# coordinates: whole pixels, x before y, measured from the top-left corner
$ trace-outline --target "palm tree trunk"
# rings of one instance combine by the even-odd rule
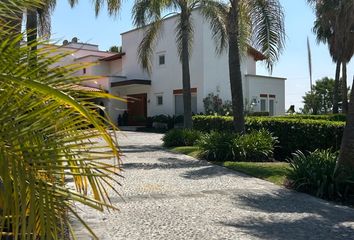
[[[188,23],[189,19],[190,21],[190,13],[185,10],[182,10],[181,15],[181,20],[182,24],[181,25],[183,34],[182,37],[182,48],[181,52],[182,68],[182,74],[183,92],[183,96],[184,118],[184,128],[191,129],[193,124],[192,121],[191,96],[190,72],[189,59],[189,40],[190,38],[188,29],[187,31]]]
[[[346,62],[342,62],[342,79],[341,83],[342,99],[342,112],[346,114],[347,114],[348,110],[348,97],[347,80],[347,64]]]
[[[338,105],[339,99],[339,88],[340,74],[341,62],[339,61],[337,61],[336,67],[335,80],[333,96],[333,113],[335,114],[339,113],[339,109]]]
[[[37,46],[35,43],[37,39],[38,31],[38,26],[37,11],[34,9],[28,9],[27,12],[26,28],[27,40],[27,45],[32,45],[31,49],[30,58],[31,64],[36,64],[37,60],[36,52],[37,48]]]
[[[351,92],[349,106],[347,116],[347,120],[342,141],[339,157],[337,164],[337,169],[348,169],[352,171],[354,170],[354,92],[353,89]],[[354,88],[354,76],[353,79],[352,89]]]
[[[238,1],[234,0],[231,7],[230,12],[228,27],[229,35],[229,72],[231,92],[232,101],[233,117],[233,123],[235,132],[241,134],[245,132],[244,110],[243,95],[242,84],[241,65],[239,48],[238,33],[239,26],[238,25],[238,12],[239,10],[238,5]]]

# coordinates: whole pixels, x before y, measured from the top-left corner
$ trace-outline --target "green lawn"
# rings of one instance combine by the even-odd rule
[[[232,162],[227,161],[223,162],[214,162],[217,164],[228,168],[237,171],[259,178],[272,182],[278,185],[283,185],[286,177],[286,173],[289,167],[289,163],[277,162],[268,162],[264,163],[254,162]],[[199,152],[198,147],[176,147],[171,149],[171,151],[188,155],[193,157],[197,157]]]
[[[223,162],[219,164],[228,168],[231,169],[259,178],[272,182],[278,185],[283,185],[286,178],[286,174],[289,167],[289,163],[275,162],[258,163],[252,162]]]

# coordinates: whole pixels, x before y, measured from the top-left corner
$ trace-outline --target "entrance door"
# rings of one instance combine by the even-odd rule
[[[133,126],[143,126],[146,124],[147,112],[147,94],[135,94],[133,95],[128,95],[128,104],[127,102],[128,110],[128,125]]]

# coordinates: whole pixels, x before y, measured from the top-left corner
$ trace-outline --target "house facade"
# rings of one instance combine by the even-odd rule
[[[151,61],[152,67],[150,74],[141,68],[137,55],[138,47],[144,35],[144,29],[135,29],[121,34],[122,40],[122,53],[100,52],[97,45],[84,44],[73,41],[58,48],[64,50],[76,50],[72,55],[63,60],[63,64],[85,62],[97,63],[90,67],[85,68],[77,75],[89,75],[102,76],[98,79],[85,82],[85,86],[102,89],[114,95],[126,98],[128,102],[122,102],[115,100],[103,100],[102,102],[111,118],[114,122],[127,111],[130,125],[140,125],[144,118],[161,114],[172,115],[183,115],[182,82],[182,70],[175,39],[176,16],[164,20],[161,33],[156,43]],[[197,113],[204,112],[203,99],[212,93],[224,100],[231,100],[227,53],[219,55],[215,52],[215,45],[209,25],[198,12],[194,11],[192,16],[194,25],[194,42],[190,62],[190,67],[192,94],[192,112]],[[241,68],[243,80],[243,90],[245,102],[252,111],[259,112],[268,112],[272,115],[285,115],[285,78],[263,76],[257,75],[256,62],[265,59],[262,54],[250,47],[248,53],[242,57],[242,64]]]

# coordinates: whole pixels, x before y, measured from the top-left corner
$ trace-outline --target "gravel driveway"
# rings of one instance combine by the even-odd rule
[[[150,240],[201,239],[205,240],[218,239],[288,239],[349,240],[354,239],[354,209],[335,205],[307,195],[290,191],[267,182],[183,155],[171,153],[161,148],[161,134],[123,132],[119,134],[120,144],[125,155],[124,159],[125,179],[119,179],[123,186],[119,189],[124,199],[115,196],[112,201],[120,208],[120,212],[102,213],[93,212],[83,208],[83,217],[100,237],[100,239],[110,240],[123,239]],[[80,239],[91,239],[83,230],[76,226],[79,232]]]

